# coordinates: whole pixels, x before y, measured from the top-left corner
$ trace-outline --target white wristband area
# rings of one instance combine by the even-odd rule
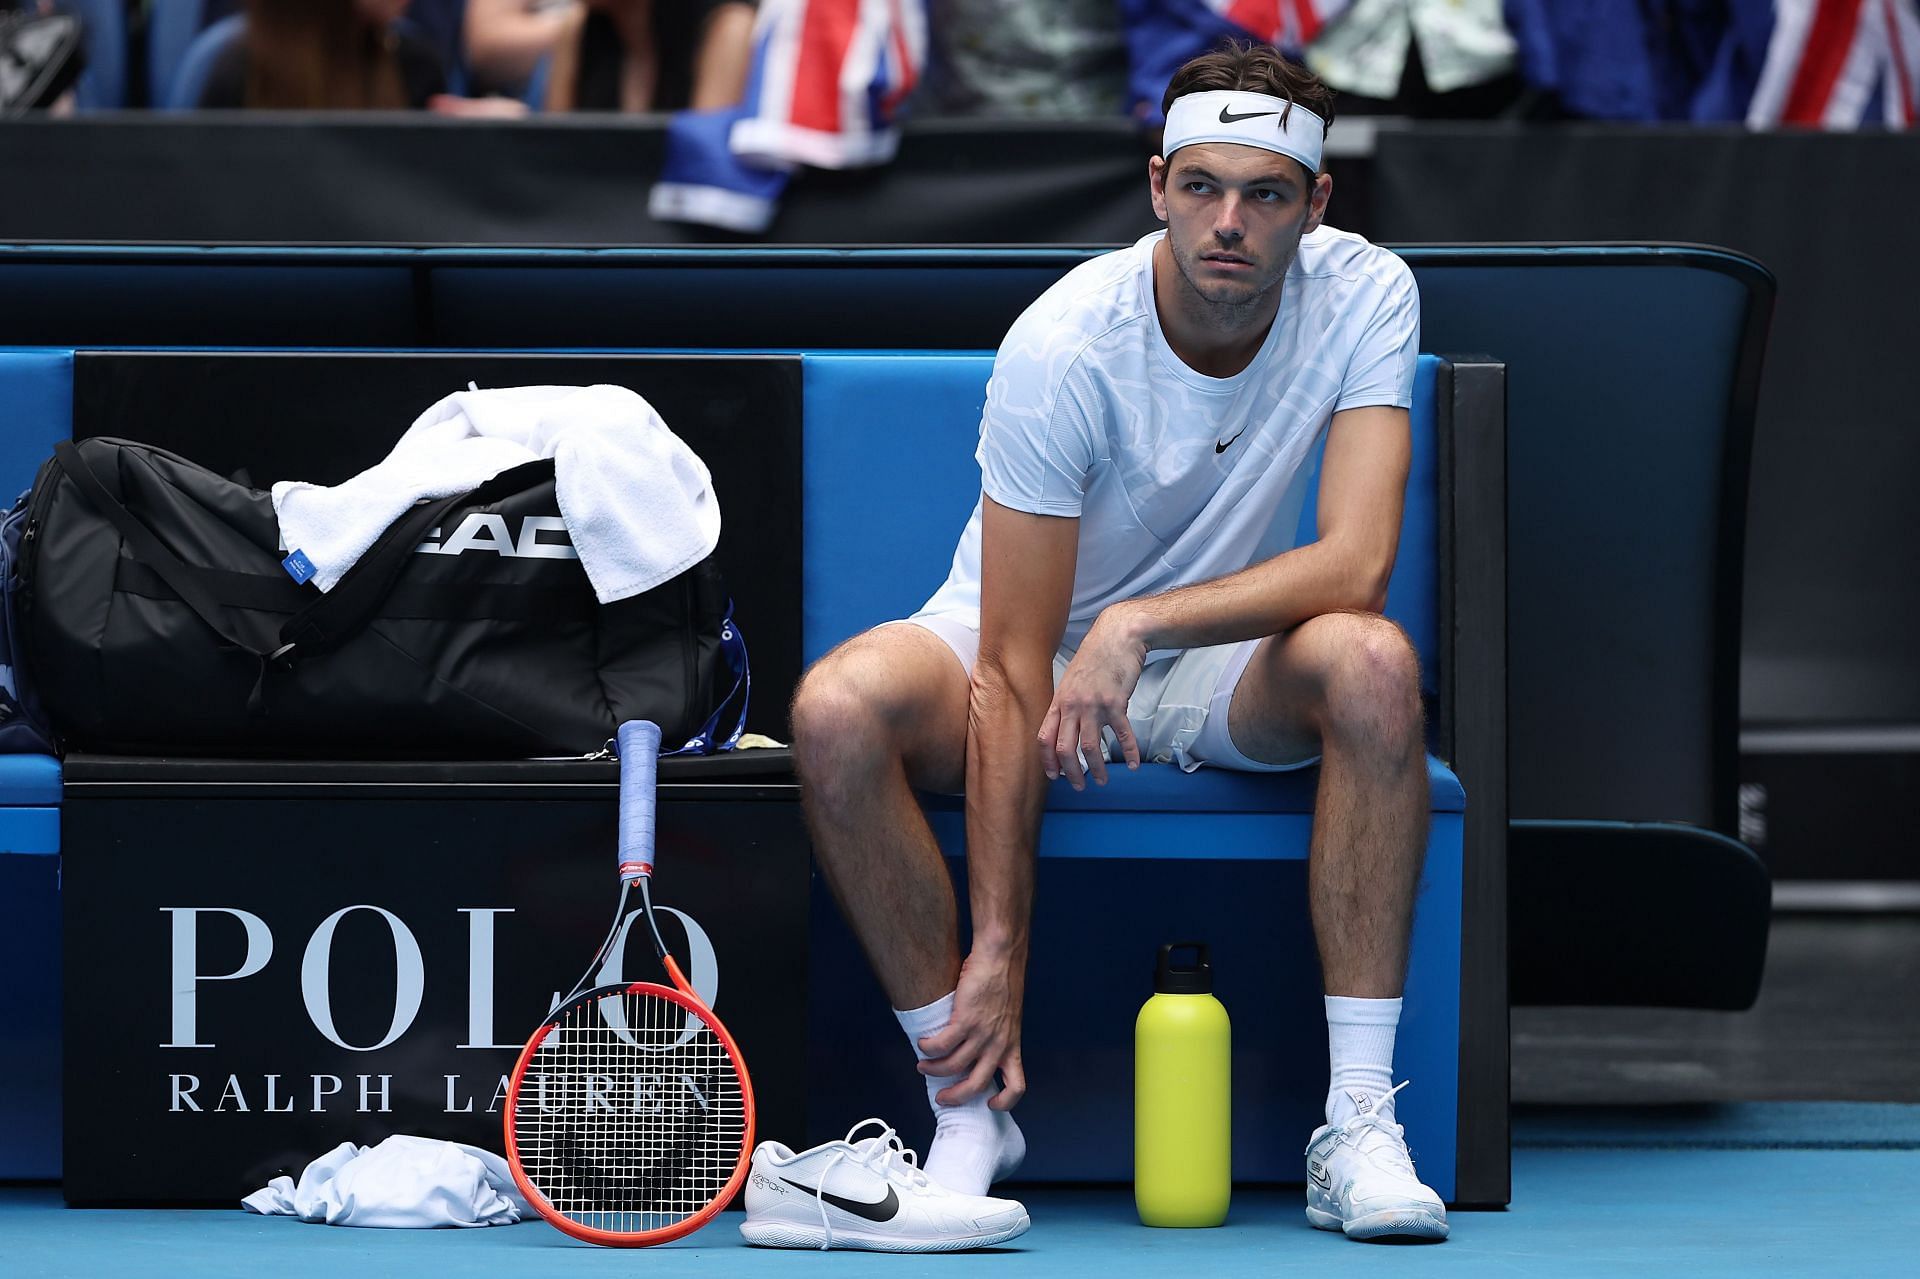
[[[1290,156],[1317,174],[1320,170],[1326,124],[1316,113],[1286,99],[1250,91],[1228,90],[1187,94],[1174,101],[1168,111],[1161,155],[1170,158],[1180,147],[1196,143],[1228,143],[1252,146]]]

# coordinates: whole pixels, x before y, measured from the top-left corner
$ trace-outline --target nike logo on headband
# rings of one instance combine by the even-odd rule
[[[1277,111],[1268,111],[1241,113],[1233,113],[1229,107],[1223,105],[1218,118],[1221,123],[1234,123],[1263,116],[1276,116],[1281,113]]]

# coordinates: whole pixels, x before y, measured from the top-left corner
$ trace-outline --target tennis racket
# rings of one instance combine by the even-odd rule
[[[619,872],[622,888],[614,923],[591,966],[533,1034],[517,1060],[505,1099],[505,1140],[508,1162],[521,1191],[549,1222],[569,1235],[604,1246],[647,1246],[679,1238],[703,1226],[729,1202],[744,1181],[753,1144],[754,1104],[748,1071],[732,1037],[696,994],[662,940],[651,900],[660,728],[651,722],[629,721],[616,734],[620,761]],[[589,986],[623,941],[635,887],[644,921],[672,988],[644,982]]]

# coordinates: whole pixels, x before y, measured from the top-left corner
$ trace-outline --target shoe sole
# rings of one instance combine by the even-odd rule
[[[1342,1232],[1349,1238],[1362,1241],[1400,1238],[1409,1239],[1444,1240],[1449,1236],[1449,1224],[1443,1219],[1426,1210],[1415,1208],[1388,1209],[1346,1220],[1335,1214],[1309,1206],[1305,1211],[1310,1224],[1319,1229]]]
[[[837,1230],[832,1233],[831,1248],[836,1249],[906,1253],[948,1253],[988,1247],[1008,1241],[1025,1233],[1030,1228],[1030,1219],[1024,1216],[1014,1224],[999,1230],[976,1235],[915,1238],[876,1235]],[[739,1227],[742,1238],[750,1245],[775,1248],[822,1250],[827,1241],[822,1228],[789,1222],[749,1222]]]

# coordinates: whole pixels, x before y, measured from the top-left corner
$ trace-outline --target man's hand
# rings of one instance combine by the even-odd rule
[[[921,1050],[932,1055],[917,1067],[926,1076],[965,1075],[964,1079],[938,1092],[935,1099],[942,1105],[962,1105],[991,1088],[997,1070],[1005,1085],[988,1103],[995,1110],[1011,1110],[1027,1091],[1019,1046],[1025,966],[1009,952],[976,948],[963,964],[955,995],[951,1021],[942,1031],[919,1042]]]
[[[441,116],[481,119],[516,119],[528,116],[531,110],[525,103],[516,99],[495,95],[476,98],[443,93],[432,95],[426,104],[430,111]]]
[[[1083,790],[1087,773],[1101,786],[1107,781],[1102,745],[1102,727],[1112,726],[1128,768],[1137,768],[1142,757],[1127,716],[1127,706],[1142,673],[1148,648],[1133,632],[1120,605],[1114,605],[1100,615],[1071,660],[1057,687],[1038,736],[1042,766],[1050,781],[1065,773],[1074,789]]]

